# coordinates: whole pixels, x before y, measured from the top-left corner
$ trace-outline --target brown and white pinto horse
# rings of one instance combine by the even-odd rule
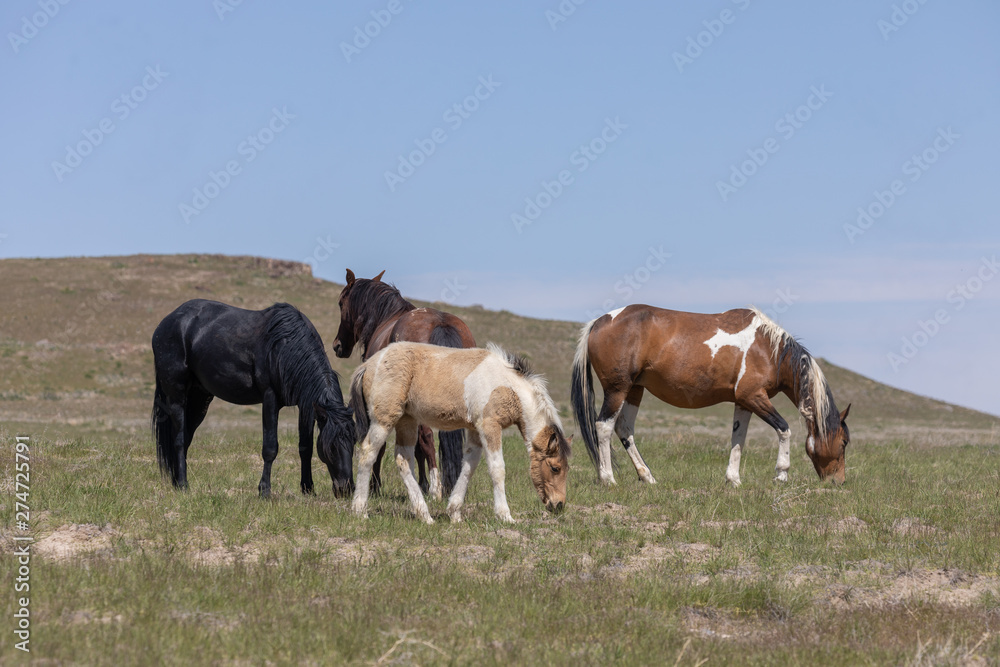
[[[642,481],[656,483],[634,444],[634,423],[645,390],[665,402],[681,408],[699,408],[723,402],[735,402],[730,458],[725,478],[736,487],[740,484],[739,465],[751,414],[755,414],[777,431],[779,442],[775,479],[786,482],[790,461],[790,429],[769,400],[781,391],[796,404],[807,424],[806,450],[821,480],[845,481],[845,451],[850,439],[846,421],[850,406],[839,414],[821,368],[803,346],[756,308],[731,310],[720,314],[701,314],[673,311],[645,305],[632,305],[611,312],[587,323],[582,329],[574,361],[572,379],[572,403],[586,445],[603,483],[614,484],[610,451],[612,431],[618,434]],[[592,368],[605,391],[600,414],[595,414]]]
[[[449,499],[447,510],[452,522],[459,522],[469,480],[483,454],[493,483],[494,512],[501,521],[514,522],[506,498],[502,430],[516,425],[525,441],[530,461],[530,476],[541,501],[550,512],[562,511],[566,498],[570,441],[565,439],[558,413],[546,389],[545,380],[531,371],[521,357],[507,353],[491,343],[487,349],[450,349],[425,344],[402,342],[386,347],[356,369],[351,381],[351,405],[359,431],[365,432],[359,455],[358,477],[351,509],[360,516],[367,516],[368,480],[378,451],[384,447],[390,429],[396,431],[396,462],[415,514],[425,523],[434,523],[413,474],[414,452],[418,422],[445,429],[467,428],[469,435],[462,462],[461,472]]]
[[[384,271],[372,279],[356,278],[352,270],[346,269],[346,285],[339,298],[341,322],[333,347],[336,357],[349,358],[356,344],[360,344],[363,362],[391,343],[402,341],[418,342],[456,348],[472,348],[476,346],[475,340],[467,325],[457,316],[431,308],[418,308],[404,298],[393,285],[381,281]],[[419,485],[433,497],[439,499],[451,491],[458,477],[461,467],[464,431],[439,431],[441,459],[443,474],[439,475],[432,432],[422,424],[419,434],[416,461],[418,465]],[[371,481],[373,493],[378,493],[381,486],[380,470],[384,447],[379,452],[374,466]],[[424,466],[425,461],[430,473],[425,473]]]

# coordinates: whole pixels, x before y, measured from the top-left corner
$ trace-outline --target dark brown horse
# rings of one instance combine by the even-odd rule
[[[731,451],[725,479],[738,487],[740,459],[751,414],[755,414],[777,431],[779,442],[775,479],[786,482],[789,465],[790,429],[769,399],[782,392],[794,402],[805,419],[807,428],[806,450],[820,478],[845,482],[845,451],[850,439],[846,420],[850,407],[838,414],[832,393],[816,360],[795,339],[755,308],[731,310],[721,314],[698,314],[667,310],[645,305],[633,305],[610,312],[586,324],[581,332],[573,366],[572,401],[586,446],[604,483],[614,484],[610,451],[612,431],[618,434],[642,481],[656,483],[634,444],[634,423],[645,390],[665,402],[681,408],[699,408],[723,402],[735,402]],[[596,415],[591,368],[596,372],[605,394],[600,413]]]
[[[363,362],[391,343],[402,341],[426,343],[455,348],[472,348],[476,346],[475,339],[466,324],[457,316],[431,308],[418,308],[403,298],[394,286],[381,281],[384,271],[372,279],[356,278],[352,270],[346,269],[346,285],[339,298],[341,322],[333,347],[335,354],[341,358],[349,358],[355,345],[361,344]],[[439,432],[441,460],[443,474],[439,476],[431,429],[420,425],[416,457],[421,487],[438,499],[451,491],[461,471],[464,437],[464,430]],[[374,464],[371,482],[371,491],[376,494],[381,487],[380,470],[384,449],[383,445]],[[425,473],[425,462],[430,471]]]

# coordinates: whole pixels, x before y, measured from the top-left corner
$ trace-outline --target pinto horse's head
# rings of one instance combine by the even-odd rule
[[[540,430],[531,443],[530,448],[530,477],[542,502],[550,512],[562,512],[566,501],[567,481],[569,466],[568,460],[571,442],[555,427],[549,426]]]
[[[335,339],[332,346],[335,354],[338,358],[350,358],[357,340],[357,319],[350,298],[352,290],[358,280],[351,269],[346,269],[346,284],[339,297],[339,306],[341,314],[341,322]],[[370,281],[379,283],[385,271],[384,270]]]
[[[355,426],[351,411],[341,402],[325,399],[314,404],[314,412],[319,431],[317,442],[317,452],[322,462],[326,464],[331,475],[334,496],[341,497],[351,495],[355,487],[353,477],[353,454],[355,439]]]
[[[845,452],[850,440],[849,430],[846,421],[850,409],[850,404],[839,416],[839,425],[835,428],[827,428],[825,433],[822,437],[818,434],[814,425],[810,425],[810,432],[806,442],[806,450],[821,480],[830,480],[837,484],[844,484],[846,477]]]

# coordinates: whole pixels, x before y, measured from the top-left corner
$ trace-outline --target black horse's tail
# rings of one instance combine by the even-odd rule
[[[178,460],[175,451],[176,435],[174,431],[174,423],[167,412],[168,399],[162,390],[160,380],[157,375],[155,382],[154,398],[151,416],[151,429],[156,445],[157,457],[161,473],[169,475],[172,482],[177,484],[177,464]]]
[[[449,495],[458,479],[461,469],[465,437],[464,429],[449,431],[439,431],[439,453],[442,490],[445,495]],[[464,344],[458,331],[453,327],[447,326],[433,329],[429,338],[429,343],[441,346],[455,348],[463,348]]]
[[[596,412],[594,387],[588,347],[591,330],[596,320],[591,320],[581,330],[572,368],[571,393],[571,401],[578,424],[589,455],[594,465],[598,467],[598,438],[596,428]]]
[[[369,429],[370,423],[367,406],[364,394],[363,382],[367,364],[363,362],[355,371],[351,379],[351,393],[349,405],[354,417],[355,425],[356,439],[360,441],[365,438]]]

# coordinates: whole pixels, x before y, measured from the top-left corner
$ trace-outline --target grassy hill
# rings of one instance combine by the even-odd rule
[[[318,328],[329,350],[339,323],[337,300],[342,285],[314,278],[308,265],[280,260],[213,255],[135,256],[119,257],[0,260],[0,417],[5,425],[45,429],[53,435],[123,429],[133,431],[146,428],[154,380],[150,336],[157,323],[176,306],[190,298],[203,297],[255,309],[286,300],[303,310]],[[918,438],[929,428],[982,431],[991,435],[1000,429],[1000,419],[889,387],[824,361],[823,365],[840,406],[853,402],[852,417],[856,440],[860,434],[899,433],[901,428]],[[465,319],[481,345],[491,340],[523,354],[549,379],[551,392],[572,431],[568,410],[570,369],[579,323],[522,317],[509,312],[438,305]],[[675,428],[723,430],[731,415],[730,405],[695,411],[678,410],[647,398],[639,415],[638,434],[665,433]],[[258,429],[257,408],[226,406],[216,402],[205,427]],[[349,360],[331,359],[344,380],[358,362],[358,352]],[[793,407],[781,396],[775,404],[791,423],[798,418]],[[767,435],[762,424],[753,433]]]

